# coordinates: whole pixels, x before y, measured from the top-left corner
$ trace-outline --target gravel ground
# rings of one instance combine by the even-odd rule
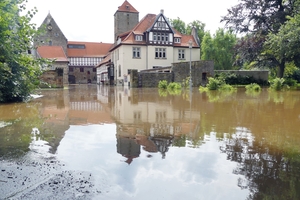
[[[96,189],[94,183],[94,179],[91,173],[78,171],[69,171],[63,170],[64,165],[54,159],[50,158],[33,162],[25,161],[0,161],[0,199],[28,199],[32,200],[37,199],[39,200],[44,199],[92,199],[97,195],[101,194],[101,191]]]

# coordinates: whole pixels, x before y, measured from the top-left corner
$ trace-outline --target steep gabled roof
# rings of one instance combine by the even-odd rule
[[[71,45],[84,45],[85,48],[81,49],[72,48],[68,48],[67,51],[68,57],[103,57],[107,54],[109,50],[112,46],[114,44],[110,43],[104,43],[90,42],[68,41],[68,46]]]
[[[153,25],[154,21],[155,23],[156,15],[154,14],[147,14],[132,30],[122,42],[124,44],[129,43],[142,44],[146,44],[146,41],[135,41],[135,37],[133,36],[137,33],[138,34],[142,34],[147,31],[148,28]]]
[[[156,15],[156,17],[155,22],[158,21],[158,20],[161,16],[165,21],[172,31],[174,34],[174,29],[173,31],[172,27],[169,22],[167,18],[164,16],[163,11],[162,9],[162,12],[160,14]],[[149,27],[147,31],[148,32],[150,32],[152,30],[155,23],[154,23],[153,22],[152,26]]]
[[[41,46],[37,48],[37,52],[40,57],[42,58],[51,59],[55,59],[56,62],[68,62],[67,56],[65,54],[62,47],[60,46]]]
[[[44,24],[45,25],[47,25],[45,26],[50,25],[55,26],[59,31],[62,36],[63,34],[63,36],[67,41],[67,39],[59,27],[54,19],[50,13],[50,11],[47,16],[42,23],[43,24],[39,27],[42,28]]]
[[[121,38],[121,43],[111,48],[110,51],[111,51],[116,48],[120,45],[125,44],[129,44],[146,45],[146,41],[145,40],[141,41],[136,41],[135,39],[135,35],[141,35],[145,33],[146,32],[150,32],[152,29],[156,21],[161,17],[163,17],[167,24],[171,29],[170,31],[174,32],[174,37],[178,37],[181,38],[181,43],[173,43],[175,47],[189,47],[189,40],[192,40],[193,44],[192,47],[198,48],[200,47],[197,42],[193,36],[194,35],[186,35],[182,34],[171,26],[166,18],[163,14],[162,11],[161,13],[157,15],[153,14],[148,14],[129,32],[127,32],[119,35],[119,38]]]
[[[125,0],[121,6],[119,6],[117,11],[115,12],[127,12],[136,13],[140,13],[126,0]]]

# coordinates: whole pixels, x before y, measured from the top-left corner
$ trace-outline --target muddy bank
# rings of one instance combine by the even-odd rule
[[[91,173],[79,171],[72,171],[64,170],[64,164],[52,158],[33,162],[31,161],[0,161],[0,199],[92,199],[102,192],[94,186],[94,179]]]

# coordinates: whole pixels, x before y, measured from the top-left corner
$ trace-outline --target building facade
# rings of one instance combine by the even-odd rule
[[[37,37],[34,45],[36,50],[33,51],[35,56],[43,58],[51,59],[54,61],[51,69],[46,70],[53,70],[46,77],[49,77],[50,74],[54,77],[59,77],[61,74],[54,74],[60,70],[56,70],[55,66],[60,65],[59,69],[63,69],[63,84],[80,84],[97,83],[96,69],[93,67],[104,59],[112,45],[111,43],[93,42],[72,41],[68,41],[59,27],[53,18],[50,13],[49,13],[39,28],[42,30],[42,34]],[[67,60],[67,63],[64,59],[63,62],[57,56],[57,47],[61,48],[64,52],[58,51],[64,55]],[[39,49],[45,49],[46,47],[48,55],[38,53]],[[50,85],[54,85],[52,80]],[[42,77],[44,81],[45,78]]]
[[[170,67],[173,63],[190,61],[196,61],[200,60],[200,48],[199,39],[197,35],[197,31],[193,30],[191,35],[185,35],[180,33],[173,28],[164,14],[163,10],[158,14],[148,14],[141,20],[130,30],[123,29],[126,31],[118,35],[117,36],[113,48],[110,49],[110,62],[97,64],[97,77],[104,77],[103,75],[106,68],[107,70],[109,82],[112,82],[116,85],[130,85],[130,71],[133,69],[140,71],[145,70],[166,67]],[[126,0],[118,9],[117,13],[121,10],[122,15],[130,17],[133,11],[139,13]],[[117,23],[115,26],[115,30],[120,30],[114,32],[117,34],[122,30]],[[132,25],[136,22],[134,20],[129,20],[126,22]],[[115,15],[115,21],[117,21]]]

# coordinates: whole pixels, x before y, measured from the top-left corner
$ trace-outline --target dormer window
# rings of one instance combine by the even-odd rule
[[[181,39],[179,38],[174,38],[174,43],[181,43]]]
[[[138,41],[143,41],[143,36],[141,35],[135,35],[135,40]]]

